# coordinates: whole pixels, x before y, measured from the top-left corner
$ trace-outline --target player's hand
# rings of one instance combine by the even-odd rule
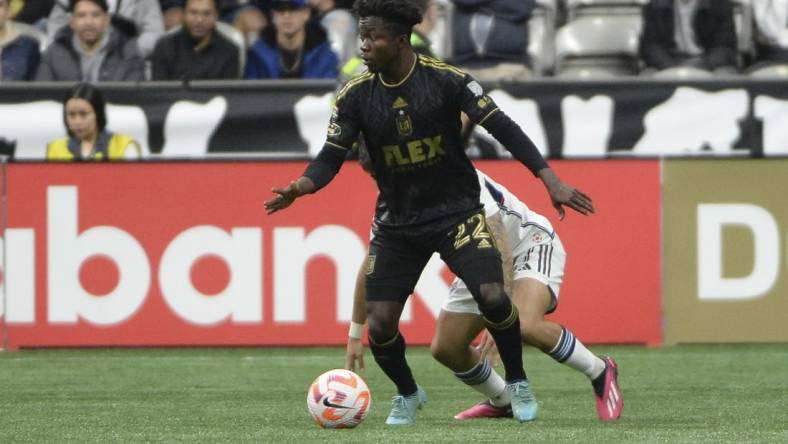
[[[498,352],[497,347],[492,337],[487,330],[484,330],[482,334],[482,338],[480,342],[476,347],[479,352],[481,356],[480,360],[488,359],[493,367],[500,361],[500,357]]]
[[[293,201],[301,195],[300,191],[295,181],[292,181],[286,188],[273,188],[270,190],[278,195],[264,203],[267,214],[271,214],[275,212],[286,208],[291,205]]]
[[[560,181],[548,188],[552,203],[558,212],[560,221],[565,218],[565,211],[563,207],[565,205],[584,215],[594,214],[595,210],[591,198],[583,192]]]
[[[348,341],[346,351],[346,361],[345,368],[352,371],[356,371],[357,365],[359,370],[365,370],[364,355],[364,350],[363,345],[360,339],[348,338]]]

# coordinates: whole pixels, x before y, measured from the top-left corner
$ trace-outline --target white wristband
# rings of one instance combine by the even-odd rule
[[[359,323],[353,322],[351,321],[348,334],[349,337],[355,339],[361,339],[363,331],[364,325]]]

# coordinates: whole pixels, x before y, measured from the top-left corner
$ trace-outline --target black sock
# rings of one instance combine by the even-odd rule
[[[376,362],[384,372],[395,384],[400,395],[407,396],[416,393],[417,387],[411,371],[405,357],[405,351],[406,345],[404,339],[398,331],[394,338],[379,344],[369,337],[369,345]]]
[[[591,381],[593,389],[597,396],[602,397],[604,392],[605,378],[607,371],[607,367],[599,376]]]
[[[507,296],[498,306],[480,308],[489,331],[495,342],[505,369],[506,381],[510,383],[516,381],[528,379],[523,367],[522,350],[522,342],[518,310],[511,302]]]

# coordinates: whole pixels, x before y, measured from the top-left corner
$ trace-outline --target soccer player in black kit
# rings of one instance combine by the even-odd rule
[[[411,28],[421,21],[422,13],[412,0],[355,0],[354,9],[359,19],[362,58],[369,71],[349,81],[339,92],[323,149],[300,177],[283,188],[272,189],[276,196],[264,204],[269,214],[288,207],[296,198],[323,188],[336,175],[359,134],[363,135],[379,191],[369,252],[366,284],[369,346],[378,365],[395,384],[398,392],[386,424],[405,425],[414,423],[417,409],[426,402],[426,393],[416,383],[405,358],[405,342],[397,327],[402,310],[432,252],[438,252],[452,271],[465,282],[478,305],[503,361],[514,417],[522,422],[535,419],[537,406],[524,371],[518,311],[504,291],[501,257],[489,232],[480,201],[480,190],[474,167],[466,155],[461,137],[461,112],[465,112],[474,122],[484,127],[544,183],[562,219],[565,205],[585,215],[594,211],[590,197],[564,183],[551,170],[534,145],[517,124],[501,111],[477,82],[461,70],[428,57],[415,55],[410,43]]]

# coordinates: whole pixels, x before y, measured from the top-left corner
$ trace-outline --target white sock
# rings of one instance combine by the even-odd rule
[[[484,360],[466,372],[458,373],[454,375],[463,382],[490,399],[491,403],[495,406],[501,407],[509,404],[511,400],[509,393],[505,390],[506,384],[503,378],[491,368],[489,361]]]
[[[562,332],[557,344],[548,354],[557,361],[583,373],[592,380],[601,375],[605,368],[605,364],[603,360],[589,351],[568,329],[562,326]]]

